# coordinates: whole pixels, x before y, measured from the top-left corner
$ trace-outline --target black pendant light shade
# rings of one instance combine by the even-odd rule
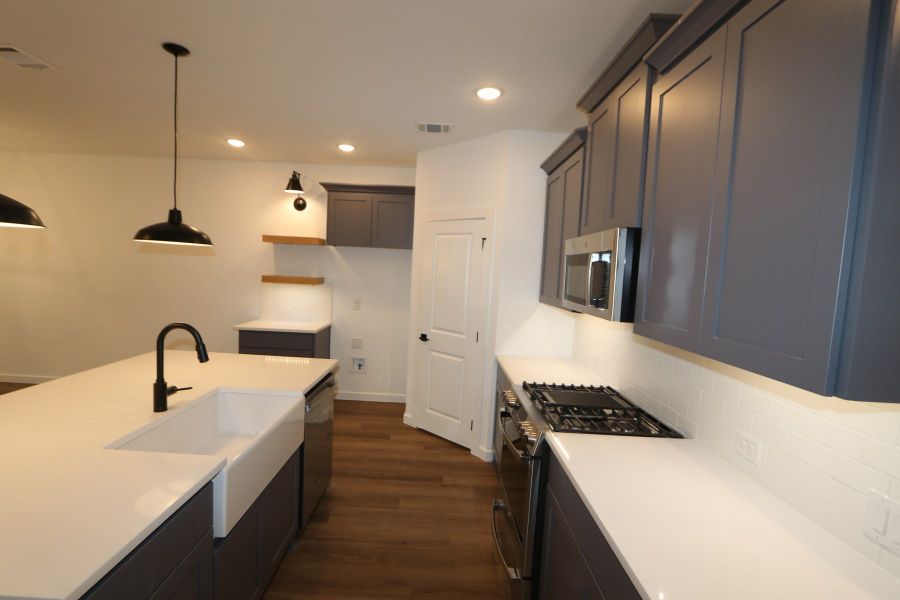
[[[45,226],[35,211],[26,205],[19,202],[7,196],[0,194],[0,227],[42,228],[46,227]]]
[[[157,223],[140,229],[134,236],[135,241],[167,244],[186,245],[200,245],[213,246],[212,241],[208,235],[196,228],[183,223],[181,211],[177,207],[177,180],[178,134],[177,108],[178,92],[178,58],[186,56],[190,53],[188,49],[178,44],[168,42],[163,44],[163,48],[175,58],[174,115],[174,145],[173,194],[173,208],[169,210],[167,222]]]
[[[135,241],[182,245],[212,245],[210,237],[198,229],[182,222],[181,211],[173,208],[169,210],[168,221],[155,224],[145,227],[138,231],[134,238]]]
[[[300,180],[300,172],[294,171],[291,176],[286,186],[284,191],[287,193],[300,194],[305,194]]]

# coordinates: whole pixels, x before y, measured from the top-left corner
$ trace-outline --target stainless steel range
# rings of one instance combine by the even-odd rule
[[[492,519],[495,542],[510,578],[516,598],[532,599],[538,578],[536,548],[540,548],[538,527],[542,502],[545,449],[543,439],[547,431],[647,437],[680,438],[680,434],[625,398],[613,388],[524,382],[522,386],[528,399],[520,399],[510,381],[498,370],[494,453],[502,497],[493,502]]]

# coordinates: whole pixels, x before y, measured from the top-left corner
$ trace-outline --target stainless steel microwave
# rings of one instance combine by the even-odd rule
[[[615,228],[565,241],[564,286],[562,303],[563,307],[579,312],[596,316],[612,321],[633,322],[634,304],[637,275],[637,263],[640,230],[635,228]]]

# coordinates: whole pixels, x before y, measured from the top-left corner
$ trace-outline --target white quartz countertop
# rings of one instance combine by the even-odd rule
[[[331,322],[325,321],[285,321],[260,319],[250,321],[233,326],[234,331],[235,330],[288,332],[293,333],[317,333],[331,326]]]
[[[0,396],[0,598],[69,599],[83,594],[220,471],[225,461],[214,456],[144,452],[104,449],[106,445],[164,416],[152,412],[152,383],[155,377],[155,353],[149,353]],[[338,364],[333,360],[211,353],[209,363],[199,364],[193,351],[166,351],[164,373],[169,384],[194,387],[169,397],[169,411],[176,410],[217,388],[236,388],[263,391],[307,391]]]
[[[899,579],[711,452],[696,440],[633,438],[617,436],[550,433],[547,439],[595,520],[639,590],[647,600],[855,600],[900,598]],[[593,370],[566,359],[500,356],[497,360],[522,397],[522,380],[578,384],[604,384]]]

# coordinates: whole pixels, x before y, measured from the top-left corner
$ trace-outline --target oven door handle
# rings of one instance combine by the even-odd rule
[[[500,426],[504,443],[519,461],[525,463],[531,462],[532,457],[522,452],[516,448],[513,442],[509,437],[503,422],[504,416],[501,412],[501,422]]]
[[[521,580],[522,578],[518,569],[510,566],[505,557],[502,550],[497,529],[496,520],[497,512],[505,512],[505,505],[500,499],[494,499],[492,504],[491,517],[492,530],[496,548],[505,569],[512,580]]]

